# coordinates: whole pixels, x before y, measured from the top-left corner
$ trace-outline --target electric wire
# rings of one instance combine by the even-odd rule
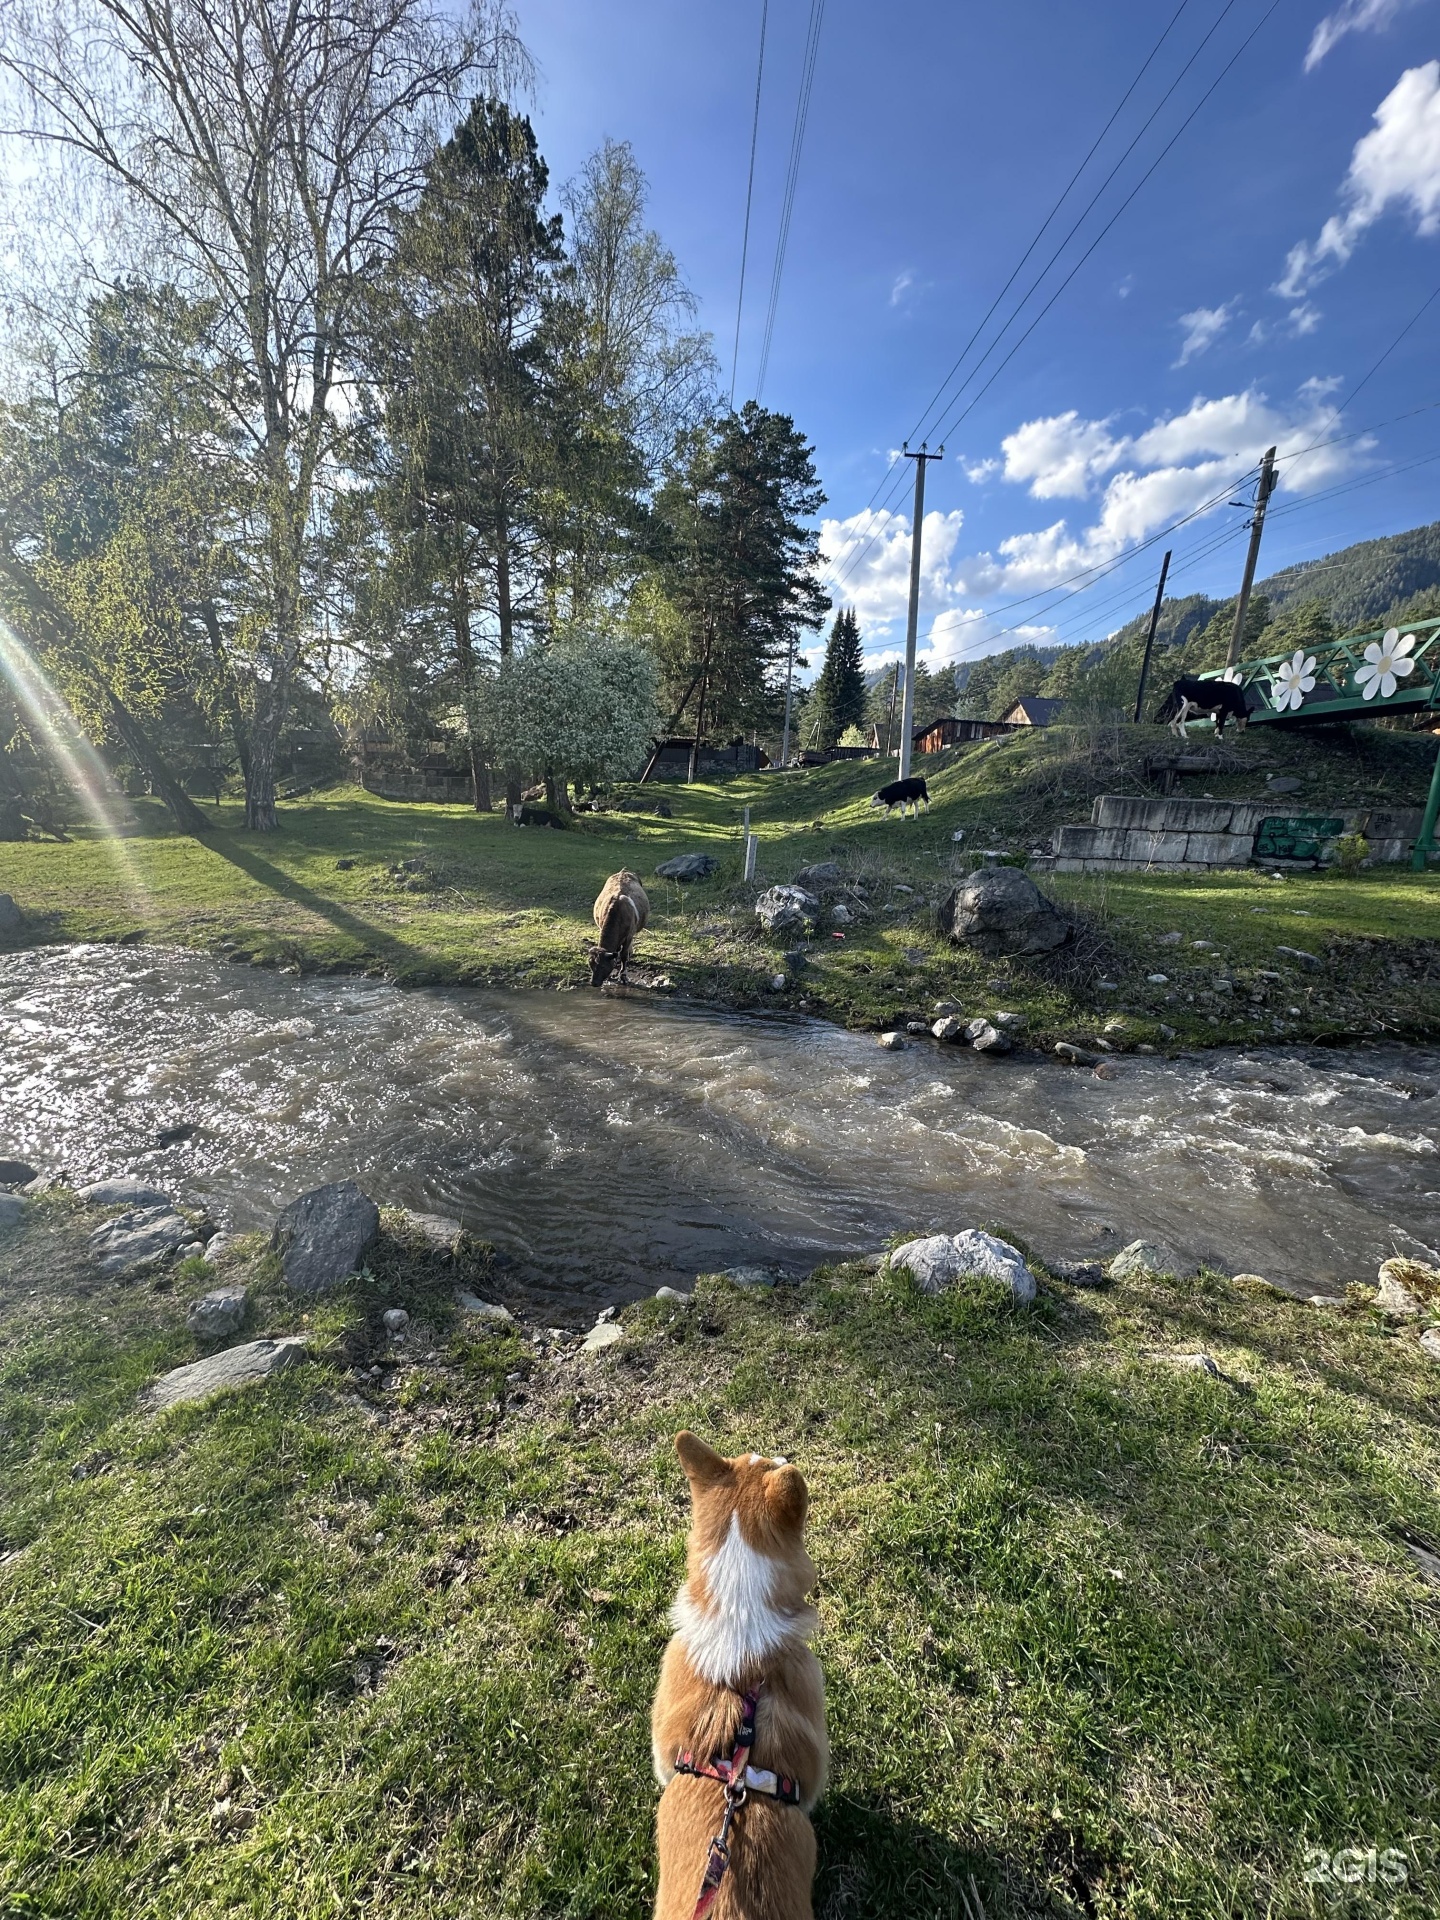
[[[761,396],[768,366],[805,134],[824,12],[825,0],[811,0],[810,14],[783,198],[764,334],[755,389],[757,403]]]
[[[762,13],[750,150],[734,340],[732,352],[732,371],[729,395],[729,403],[733,411],[748,253],[760,112],[769,0],[762,0]]]

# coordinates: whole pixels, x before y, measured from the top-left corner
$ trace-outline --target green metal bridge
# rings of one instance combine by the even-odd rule
[[[1230,679],[1245,688],[1250,723],[1287,726],[1376,717],[1395,713],[1440,712],[1440,619],[1429,619],[1400,627],[1358,634],[1327,644],[1260,658],[1226,669],[1200,674],[1201,679]]]
[[[1351,636],[1328,644],[1255,659],[1231,668],[1200,674],[1199,679],[1228,679],[1244,687],[1250,725],[1301,726],[1394,714],[1440,713],[1440,619],[1432,619]],[[1435,831],[1440,812],[1440,755],[1439,751],[1421,831],[1416,841],[1411,865],[1422,872],[1436,852]]]

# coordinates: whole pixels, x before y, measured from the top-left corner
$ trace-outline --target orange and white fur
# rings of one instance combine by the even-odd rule
[[[806,1598],[817,1572],[802,1542],[809,1495],[802,1475],[787,1461],[753,1455],[724,1459],[687,1430],[674,1443],[690,1485],[693,1511],[685,1582],[672,1608],[673,1635],[666,1648],[652,1714],[652,1757],[663,1793],[656,1818],[660,1875],[655,1920],[691,1920],[712,1836],[720,1832],[725,1790],[717,1780],[675,1772],[676,1757],[687,1750],[699,1760],[731,1758],[747,1689],[760,1685],[752,1766],[793,1777],[801,1793],[799,1806],[751,1792],[731,1831],[731,1864],[721,1886],[713,1920],[811,1920],[816,1844],[808,1814],[823,1790],[828,1762],[823,1675],[809,1643],[818,1619]]]

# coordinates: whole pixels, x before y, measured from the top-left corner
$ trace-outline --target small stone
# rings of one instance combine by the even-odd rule
[[[787,950],[783,957],[789,973],[798,973],[804,971],[809,963],[808,952],[802,948]]]
[[[1098,1056],[1072,1042],[1061,1041],[1056,1043],[1053,1050],[1056,1056],[1072,1064],[1082,1066],[1095,1066],[1098,1062]]]
[[[5,1192],[0,1194],[0,1230],[11,1230],[21,1222],[26,1202],[18,1195]]]
[[[656,1290],[654,1298],[677,1303],[688,1304],[690,1296],[682,1291],[667,1285],[663,1285]]]
[[[722,1270],[720,1275],[734,1286],[744,1289],[773,1289],[779,1277],[775,1270],[755,1265],[742,1265]]]
[[[887,1050],[903,1050],[905,1043],[904,1037],[898,1031],[887,1031],[878,1034],[877,1045]]]
[[[241,1285],[214,1289],[196,1301],[188,1311],[186,1325],[200,1339],[215,1340],[226,1338],[238,1331],[244,1319],[248,1298],[247,1290]]]
[[[247,1343],[173,1369],[158,1380],[142,1395],[142,1405],[151,1411],[160,1411],[179,1404],[205,1401],[215,1394],[248,1386],[305,1357],[306,1343],[304,1336],[276,1340],[264,1339]]]
[[[205,1248],[204,1243],[197,1238],[181,1246],[178,1250],[178,1255],[181,1260],[204,1257]]]
[[[1409,1286],[1399,1269],[1416,1263],[1388,1261],[1380,1267],[1377,1288],[1373,1305],[1389,1318],[1418,1319],[1424,1310],[1424,1304],[1420,1295]]]
[[[1183,941],[1183,934],[1178,931],[1171,931],[1157,937],[1156,944],[1162,946],[1178,946]]]
[[[775,992],[783,991],[788,983],[785,974],[776,974],[769,977],[767,984],[769,990]]]
[[[952,999],[943,998],[936,1001],[933,1006],[933,1013],[938,1016],[952,1014],[958,1014],[961,1010],[960,1003]]]
[[[956,1041],[964,1037],[965,1023],[956,1015],[949,1015],[935,1021],[930,1029],[934,1038],[942,1042]]]
[[[756,902],[755,913],[763,929],[770,934],[803,931],[818,913],[819,903],[813,894],[796,886],[775,886],[763,893]]]
[[[455,1296],[456,1302],[462,1311],[475,1317],[496,1322],[510,1322],[514,1319],[510,1311],[502,1305],[486,1302],[467,1289],[457,1289]]]
[[[175,1204],[171,1195],[146,1183],[117,1177],[92,1183],[76,1189],[76,1199],[88,1206],[122,1205],[133,1208],[148,1207],[172,1208]]]
[[[1008,1034],[997,1029],[988,1022],[984,1022],[980,1031],[971,1038],[972,1050],[991,1056],[1001,1056],[1013,1050],[1013,1043]]]
[[[11,1188],[23,1187],[39,1177],[38,1170],[23,1161],[15,1159],[0,1159],[0,1187]]]
[[[658,877],[672,879],[683,884],[707,878],[718,869],[719,861],[708,853],[695,852],[676,856],[657,865],[654,871]]]
[[[1146,1043],[1138,1043],[1135,1048],[1136,1054],[1155,1055],[1156,1049],[1152,1044]]]
[[[1276,953],[1300,963],[1308,967],[1318,967],[1322,964],[1318,957],[1304,950],[1297,949],[1286,945],[1277,945],[1274,949]]]
[[[382,1323],[386,1331],[393,1336],[402,1334],[409,1325],[410,1315],[405,1309],[392,1308],[384,1311],[382,1315]]]
[[[354,858],[348,857],[336,859],[335,866],[336,871],[348,871],[353,869],[357,864]]]
[[[796,874],[794,884],[803,889],[813,892],[821,888],[838,884],[842,877],[842,869],[838,862],[828,861],[807,865]]]
[[[1265,1276],[1254,1273],[1245,1272],[1232,1275],[1232,1282],[1235,1286],[1261,1290],[1272,1294],[1281,1295],[1284,1290],[1278,1287]]]
[[[1209,1354],[1201,1351],[1191,1353],[1159,1355],[1154,1356],[1178,1367],[1204,1373],[1214,1378],[1222,1379],[1226,1378],[1219,1366]]]
[[[921,1036],[928,1035],[930,1031],[929,1025],[925,1021],[912,1020],[905,1023],[905,1032],[910,1036]]]
[[[1090,1261],[1054,1265],[1053,1270],[1060,1279],[1073,1286],[1081,1288],[1094,1288],[1103,1285],[1106,1279],[1105,1270],[1099,1262]]]
[[[90,1236],[89,1251],[103,1273],[111,1277],[130,1272],[139,1272],[159,1263],[193,1239],[193,1229],[183,1217],[162,1208],[151,1207],[128,1211],[105,1223]]]
[[[1183,1264],[1173,1250],[1162,1244],[1148,1242],[1142,1239],[1130,1243],[1113,1257],[1109,1270],[1112,1281],[1142,1278],[1164,1274],[1177,1275],[1194,1269]]]
[[[597,1323],[589,1332],[581,1344],[580,1351],[587,1354],[597,1353],[620,1342],[624,1337],[624,1328],[617,1322],[612,1320]]]
[[[1432,1327],[1423,1332],[1419,1339],[1419,1345],[1431,1359],[1440,1362],[1440,1329]]]
[[[853,923],[853,915],[843,902],[837,902],[830,910],[830,917],[833,923],[838,926],[847,926]]]
[[[1166,985],[1169,981],[1169,977],[1163,973],[1158,972],[1147,975],[1147,983],[1153,985]]]
[[[1297,778],[1286,776],[1269,775],[1266,781],[1267,788],[1272,794],[1284,795],[1297,793],[1302,790],[1303,782]]]
[[[1026,1030],[1028,1024],[1027,1015],[1013,1011],[1001,1011],[991,1015],[992,1023],[997,1029],[1016,1035]]]
[[[465,1232],[462,1223],[452,1217],[403,1209],[405,1228],[425,1240],[434,1251],[454,1255]]]
[[[1174,1040],[1177,1036],[1177,1030],[1161,1022],[1159,1028],[1162,1038],[1168,1041]]]
[[[922,1291],[934,1294],[947,1290],[957,1279],[974,1275],[996,1280],[1006,1286],[1017,1303],[1027,1304],[1035,1298],[1036,1280],[1018,1249],[983,1231],[968,1229],[951,1236],[941,1235],[928,1236],[897,1247],[890,1255],[891,1266],[908,1267]]]

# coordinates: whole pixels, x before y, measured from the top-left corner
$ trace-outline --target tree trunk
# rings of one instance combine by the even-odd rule
[[[508,516],[502,508],[496,519],[496,583],[500,657],[503,662],[513,657],[514,645],[508,531]],[[522,784],[519,770],[508,766],[505,771],[506,817],[513,824],[522,798]]]
[[[544,775],[547,805],[554,811],[561,814],[571,813],[567,779],[557,776],[552,768],[546,768]]]
[[[290,685],[299,652],[300,586],[304,534],[303,515],[296,525],[296,503],[290,498],[288,481],[282,464],[274,477],[270,541],[273,602],[273,653],[270,680],[259,689],[251,732],[251,768],[246,783],[246,828],[258,832],[274,832],[278,826],[276,807],[276,769],[280,739],[288,711]]]
[[[707,630],[706,646],[702,667],[695,730],[688,771],[688,781],[693,784],[697,777],[699,751],[704,724],[705,706],[708,689],[709,670],[711,653],[711,636]]]
[[[246,784],[245,826],[249,831],[274,832],[278,826],[276,803],[276,765],[279,741],[288,699],[288,673],[278,662],[272,672],[272,678],[258,701],[251,741],[251,762]]]
[[[201,616],[213,654],[222,672],[227,717],[245,785],[248,793],[251,771],[249,731],[239,697],[227,647],[221,631],[217,611],[212,601],[205,601],[200,608]]]
[[[101,684],[116,732],[140,764],[181,830],[194,835],[207,834],[213,828],[189,796],[138,720],[107,685]]]
[[[490,813],[492,805],[489,770],[484,757],[484,746],[478,730],[478,687],[471,629],[469,596],[462,580],[457,578],[453,611],[455,643],[466,721],[467,746],[472,780],[472,804],[477,812]]]

